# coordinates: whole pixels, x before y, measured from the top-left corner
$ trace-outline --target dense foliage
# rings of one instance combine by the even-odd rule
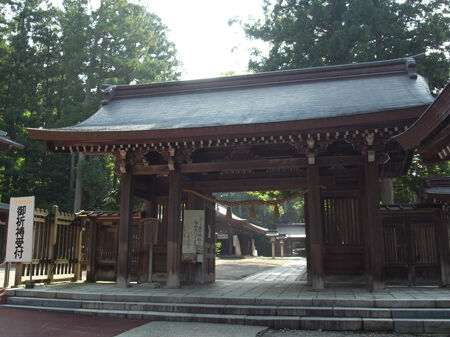
[[[25,145],[25,150],[0,153],[0,202],[8,202],[10,196],[36,195],[37,207],[47,207],[57,203],[62,210],[70,211],[73,205],[74,159],[69,155],[45,152],[43,144],[29,140],[25,129],[31,127],[56,127],[72,125],[83,120],[97,110],[102,98],[101,87],[102,83],[125,84],[172,80],[179,77],[175,46],[166,39],[166,28],[157,16],[146,11],[144,7],[125,0],[101,0],[98,8],[92,11],[87,0],[63,0],[61,9],[44,0],[0,0],[0,129],[6,131],[12,139]],[[112,171],[112,158],[106,157],[89,157],[84,164],[83,187],[83,208],[100,208],[115,207],[117,180]]]
[[[254,56],[249,63],[249,68],[257,72],[275,70],[340,64],[396,58],[427,52],[427,58],[422,62],[419,71],[428,78],[433,89],[441,89],[447,83],[450,72],[450,61],[448,57],[450,50],[450,3],[446,0],[431,0],[427,1],[417,0],[398,1],[392,0],[347,0],[343,1],[301,0],[264,0],[265,19],[249,24],[242,24],[248,38],[261,40],[270,44],[270,53],[266,56],[255,50]]]
[[[275,228],[275,224],[298,223],[305,222],[304,215],[304,197],[299,197],[292,200],[279,204],[279,217],[274,217],[274,206],[255,206],[255,218],[250,217],[250,207],[246,206],[233,206],[232,209],[233,213],[239,217],[247,219],[252,223],[256,225],[268,228]],[[216,193],[215,197],[220,200],[229,201],[236,201],[251,200],[255,199],[268,201],[269,200],[275,200],[285,198],[299,191],[261,191],[259,192],[240,192]]]

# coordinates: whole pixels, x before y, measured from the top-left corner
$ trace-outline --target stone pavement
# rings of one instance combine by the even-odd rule
[[[291,262],[289,262],[281,266],[269,269],[249,276],[243,279],[244,281],[253,282],[288,282],[301,281],[306,282],[306,259],[296,259]]]
[[[196,285],[190,285],[175,289],[142,285],[125,288],[119,288],[113,283],[63,283],[48,285],[39,285],[29,291],[48,292],[59,292],[62,298],[70,298],[70,294],[79,294],[87,299],[99,296],[106,298],[111,294],[127,296],[134,296],[142,298],[149,297],[193,299],[202,298],[206,303],[209,298],[237,298],[247,302],[252,301],[256,303],[262,303],[269,300],[287,301],[300,300],[304,303],[319,301],[323,303],[327,301],[336,303],[340,300],[358,300],[358,305],[382,306],[395,300],[395,304],[399,306],[416,305],[429,306],[425,304],[437,300],[446,300],[450,309],[450,289],[434,287],[390,287],[372,292],[368,290],[363,286],[343,286],[323,289],[318,291],[312,289],[306,285],[305,276],[305,259],[298,259],[281,266],[260,272],[240,280],[218,280],[214,283],[202,286]],[[14,289],[7,289],[10,294],[14,293]]]
[[[274,259],[270,257],[250,257],[246,256],[241,258],[231,257],[221,257],[216,259],[216,280],[237,280],[259,273],[263,272],[269,269],[287,264],[295,260],[304,260],[304,258],[297,257],[281,258],[278,257]]]
[[[263,332],[268,329],[265,327],[225,324],[199,323],[173,322],[168,322],[154,321],[156,322],[151,322],[118,335],[115,337],[255,337],[259,333]]]

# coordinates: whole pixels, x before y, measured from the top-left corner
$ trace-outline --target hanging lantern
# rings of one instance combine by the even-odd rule
[[[278,218],[280,217],[279,207],[278,204],[275,204],[274,207],[273,217]]]
[[[227,207],[226,215],[226,219],[231,220],[232,218],[232,211],[230,206]]]
[[[256,213],[254,205],[251,205],[250,208],[249,213],[249,217],[252,218],[256,218]]]

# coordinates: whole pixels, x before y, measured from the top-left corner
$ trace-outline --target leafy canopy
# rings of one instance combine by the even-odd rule
[[[37,207],[49,207],[53,204],[58,204],[62,210],[70,211],[73,205],[74,163],[70,155],[46,152],[42,143],[31,141],[27,136],[26,127],[58,127],[72,125],[86,119],[98,109],[103,95],[100,89],[103,83],[124,84],[173,80],[179,76],[175,45],[166,38],[167,28],[156,15],[147,11],[144,7],[126,0],[101,0],[98,8],[91,12],[89,0],[62,0],[62,8],[57,8],[48,0],[37,0],[4,1],[0,0],[0,129],[6,131],[12,139],[25,145],[25,150],[0,152],[0,202],[8,202],[11,196],[36,195]],[[91,157],[79,165],[84,167],[83,186],[84,190],[82,207],[86,209],[116,207],[118,181],[112,170],[113,158],[107,157]]]
[[[429,80],[431,87],[436,91],[444,87],[449,77],[450,62],[448,58],[450,51],[450,3],[446,0],[431,0],[427,1],[415,0],[400,1],[388,0],[332,0],[328,1],[316,0],[265,0],[263,6],[265,18],[252,23],[241,23],[248,38],[261,40],[267,42],[270,48],[268,55],[263,55],[259,50],[254,50],[253,56],[249,63],[249,68],[256,72],[331,65],[396,58],[427,52],[428,56],[419,69]]]

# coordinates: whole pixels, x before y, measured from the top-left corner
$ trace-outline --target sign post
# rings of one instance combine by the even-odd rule
[[[33,264],[32,258],[33,242],[33,228],[34,214],[35,196],[29,196],[27,197],[14,197],[10,199],[7,242],[6,257],[6,262],[26,263],[30,263],[30,285],[32,284]]]

